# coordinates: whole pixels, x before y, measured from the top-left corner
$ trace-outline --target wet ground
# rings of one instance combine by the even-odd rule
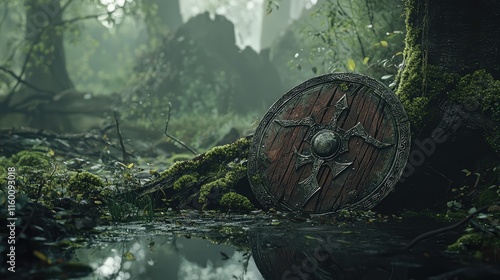
[[[461,231],[431,238],[419,243],[411,250],[403,249],[411,240],[422,233],[448,225],[428,218],[369,218],[358,221],[332,221],[331,217],[313,218],[259,212],[247,215],[223,214],[213,212],[183,211],[168,214],[154,222],[140,222],[98,227],[96,233],[79,248],[71,251],[72,260],[91,266],[95,272],[80,279],[163,279],[180,280],[211,279],[215,280],[236,279],[403,279],[500,279],[500,268],[492,264],[481,262],[469,256],[447,253],[445,247],[455,241]]]

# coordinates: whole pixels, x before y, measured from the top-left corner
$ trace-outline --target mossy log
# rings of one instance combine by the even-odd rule
[[[247,180],[247,169],[246,165],[251,136],[239,139],[232,143],[216,147],[189,160],[178,162],[162,173],[156,178],[139,189],[134,191],[134,195],[144,196],[149,194],[156,209],[159,210],[171,208],[176,209],[189,208],[200,209],[218,209],[251,210],[258,203],[253,195]]]

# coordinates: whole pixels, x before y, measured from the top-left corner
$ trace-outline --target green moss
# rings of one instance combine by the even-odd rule
[[[429,101],[424,92],[424,81],[423,56],[421,46],[418,39],[421,35],[421,30],[413,28],[413,23],[416,19],[414,13],[408,8],[412,6],[411,1],[407,1],[406,7],[408,7],[406,12],[407,16],[406,22],[407,32],[405,40],[405,49],[403,53],[405,64],[398,74],[396,80],[398,87],[396,93],[399,97],[408,115],[413,128],[421,127],[422,123],[426,116],[426,112],[425,108]]]
[[[18,162],[19,165],[22,166],[38,167],[43,168],[48,166],[49,164],[47,160],[41,157],[36,155],[31,154],[29,155],[25,155],[20,158]]]
[[[255,208],[253,204],[249,201],[249,199],[237,193],[233,192],[228,192],[223,195],[220,201],[220,205],[227,209],[237,210],[242,211],[248,211]]]
[[[208,195],[214,190],[216,189],[224,191],[225,190],[229,188],[230,182],[224,177],[215,180],[209,183],[205,184],[200,187],[198,202],[202,204],[206,203]]]
[[[339,87],[342,91],[348,91],[349,88],[347,84],[345,83],[341,83],[340,82]]]
[[[488,73],[484,70],[479,70],[475,72],[464,76],[458,80],[455,88],[447,94],[450,99],[460,104],[466,104],[473,108],[477,106],[485,116],[491,118],[492,130],[485,136],[489,143],[497,152],[500,151],[500,80],[496,80]]]
[[[50,166],[49,162],[50,158],[47,154],[42,152],[36,151],[35,151],[24,150],[19,152],[11,157],[12,162],[14,163],[18,166],[33,167],[35,168],[44,169]]]
[[[252,182],[254,182],[254,184],[262,184],[264,183],[266,178],[265,177],[264,175],[260,174],[255,174],[250,178],[252,178]]]
[[[181,176],[180,178],[176,180],[173,186],[174,190],[180,190],[185,187],[184,186],[194,183],[198,181],[197,176],[199,176],[195,173],[196,174],[189,174]]]
[[[404,66],[399,72],[396,78],[397,88],[396,93],[400,99],[408,115],[414,133],[419,134],[427,124],[432,124],[440,105],[449,100],[461,105],[475,104],[479,102],[482,112],[486,117],[491,118],[492,129],[486,135],[487,140],[496,151],[500,151],[500,81],[496,80],[483,69],[470,74],[462,75],[451,72],[444,67],[428,64],[427,57],[427,42],[422,39],[423,33],[422,27],[426,25],[427,15],[421,9],[423,4],[414,0],[407,0],[405,4],[406,8],[406,31],[404,57]]]
[[[475,200],[475,204],[473,204],[478,206],[476,207],[480,207],[493,204],[494,203],[500,199],[499,194],[498,192],[497,194],[497,188],[491,188],[491,189],[487,186],[482,186],[479,190],[479,195]]]
[[[39,202],[50,208],[52,204],[52,198],[45,201],[44,197],[48,191],[53,189],[54,180],[47,180],[54,171],[51,167],[51,158],[47,153],[38,151],[24,150],[12,155],[9,159],[4,157],[0,159],[0,183],[5,183],[5,179],[7,174],[7,168],[12,167],[16,168],[16,190],[25,194],[32,199],[38,199]]]
[[[1,186],[5,186],[7,184],[7,180],[6,180],[8,172],[7,171],[8,168],[11,167],[15,167],[14,163],[9,159],[4,157],[0,157],[0,184]]]
[[[228,191],[235,186],[240,179],[246,175],[247,169],[245,164],[238,164],[233,166],[231,170],[226,172],[224,176],[217,179],[201,186],[200,189],[198,203],[206,203],[207,197],[213,190],[217,189],[220,193],[224,193]]]
[[[14,164],[11,159],[4,157],[0,157],[0,166],[5,167],[3,168],[13,167],[14,165]]]
[[[230,144],[215,147],[207,152],[196,157],[190,160],[178,162],[173,165],[167,170],[161,173],[157,180],[161,181],[165,180],[174,191],[178,191],[191,184],[198,182],[204,182],[199,188],[198,197],[198,202],[205,206],[212,203],[218,204],[222,195],[234,189],[237,185],[238,181],[247,174],[246,159],[248,155],[248,151],[251,141],[245,138],[242,138]],[[174,193],[173,197],[177,196]]]
[[[448,71],[427,63],[427,48],[422,39],[423,31],[421,27],[423,23],[427,19],[424,14],[419,11],[419,3],[414,0],[407,0],[405,4],[406,8],[406,27],[405,48],[403,53],[404,59],[404,66],[399,72],[396,78],[397,88],[396,93],[400,99],[408,115],[412,128],[412,132],[420,132],[433,116],[428,113],[433,112],[431,106],[435,106],[439,103],[436,99],[441,97],[441,93],[452,84],[455,78],[454,74],[447,73]]]
[[[197,172],[201,174],[216,171],[220,166],[233,161],[238,158],[242,159],[247,157],[250,144],[250,139],[242,138],[234,142],[222,146],[218,146],[213,148],[207,152],[198,156],[191,160],[178,162],[173,165],[161,174],[161,178],[169,177],[178,174],[184,174],[188,171],[193,172]]]
[[[480,251],[485,248],[496,248],[496,249],[500,248],[500,239],[490,234],[478,233],[468,233],[458,238],[456,242],[448,246],[448,250],[454,252]]]
[[[7,177],[7,169],[5,167],[1,166],[0,167],[0,184],[1,186],[5,186],[7,182],[5,178]]]
[[[237,181],[243,177],[246,173],[246,164],[242,163],[236,163],[239,160],[245,159],[248,155],[248,151],[251,140],[242,138],[232,143],[215,147],[203,154],[198,156],[191,160],[187,161],[178,162],[161,174],[161,178],[188,173],[192,175],[179,175],[180,177],[174,184],[174,189],[178,190],[181,186],[189,181],[199,181],[201,178],[196,174],[202,174],[207,177],[213,177],[214,179],[200,187],[199,198],[199,203],[205,203],[209,194],[216,189],[222,193],[226,192],[235,185]],[[193,176],[191,177],[183,177],[185,176]]]
[[[193,158],[193,154],[187,154],[181,153],[179,154],[175,154],[168,158],[168,163],[173,164],[177,162],[188,160],[192,158]]]
[[[98,176],[86,171],[83,172],[77,173],[70,177],[69,182],[68,188],[70,192],[76,194],[77,198],[95,198],[104,196],[108,195],[104,188],[105,184]]]

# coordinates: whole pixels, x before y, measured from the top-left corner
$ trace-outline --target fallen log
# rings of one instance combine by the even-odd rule
[[[119,158],[122,153],[122,149],[108,139],[105,132],[101,131],[78,133],[56,133],[52,131],[43,129],[37,129],[25,127],[0,129],[0,141],[2,145],[0,148],[0,154],[7,157],[20,151],[32,149],[34,146],[45,149],[51,149],[59,155],[67,157],[83,157],[115,160],[119,160]],[[130,157],[136,157],[130,153],[125,153]]]
[[[254,208],[257,201],[253,195],[247,180],[247,168],[246,164],[252,136],[247,136],[232,143],[216,147],[189,160],[178,162],[139,189],[133,191],[132,195],[137,196],[149,195],[157,211],[169,208],[180,209],[184,208],[207,209],[220,208],[224,209],[247,210]]]

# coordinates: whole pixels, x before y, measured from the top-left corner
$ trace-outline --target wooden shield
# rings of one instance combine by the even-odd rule
[[[254,135],[248,158],[248,176],[253,191],[258,199],[264,206],[311,213],[324,213],[346,208],[351,209],[357,208],[368,209],[374,206],[390,192],[400,177],[407,161],[410,147],[410,131],[408,118],[399,100],[391,90],[379,82],[367,76],[349,73],[338,73],[325,75],[311,79],[290,90],[271,107],[261,121]]]

